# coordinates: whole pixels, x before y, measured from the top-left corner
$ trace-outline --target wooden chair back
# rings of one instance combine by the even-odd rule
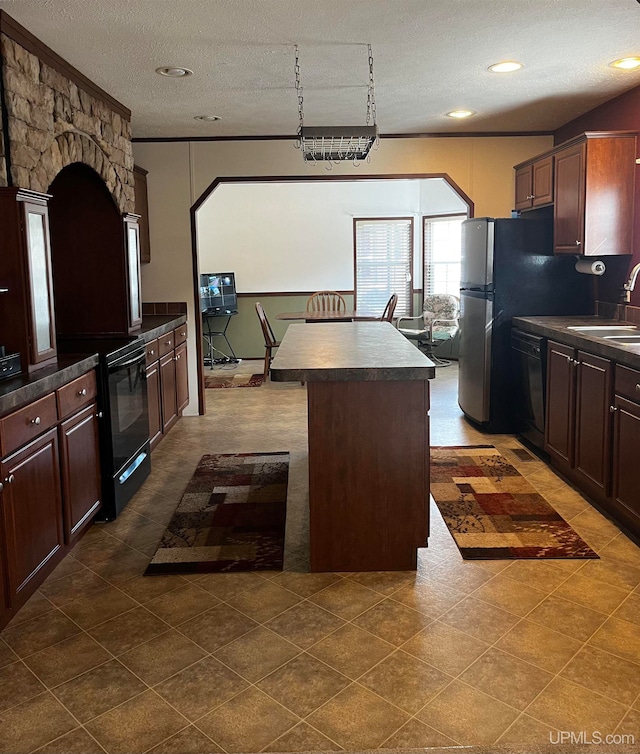
[[[260,302],[256,302],[255,305],[256,311],[259,319],[265,342],[265,347],[270,348],[276,347],[278,344],[269,322],[267,318],[262,305]]]
[[[311,295],[308,300],[306,307],[307,311],[334,311],[338,312],[342,311],[346,311],[346,302],[342,295],[334,291],[318,291]]]
[[[389,299],[387,303],[383,314],[380,321],[392,322],[395,309],[397,304],[398,298],[397,294],[393,293]]]

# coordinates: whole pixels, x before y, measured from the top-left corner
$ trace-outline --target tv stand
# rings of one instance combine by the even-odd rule
[[[238,311],[221,312],[214,312],[202,311],[203,324],[206,328],[203,327],[203,337],[206,341],[208,346],[206,359],[209,363],[212,370],[216,363],[238,363],[239,361],[234,352],[226,333],[232,316],[236,315]],[[214,358],[214,352],[216,349],[213,344],[213,339],[219,336],[225,340],[232,357],[223,360]],[[224,326],[219,325],[212,328],[212,321],[225,319]]]

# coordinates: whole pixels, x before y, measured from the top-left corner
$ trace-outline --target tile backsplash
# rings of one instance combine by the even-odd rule
[[[187,315],[187,306],[186,302],[142,302],[142,312],[143,316],[164,315],[168,314],[183,315]]]
[[[634,306],[627,304],[619,304],[597,301],[596,304],[596,314],[599,316],[625,321],[640,325],[640,307]]]

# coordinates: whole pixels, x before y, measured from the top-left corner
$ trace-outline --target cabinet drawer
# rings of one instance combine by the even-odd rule
[[[57,420],[56,401],[55,394],[51,393],[0,420],[0,441],[1,455],[4,456],[16,450],[43,432],[56,424]]]
[[[615,393],[637,403],[640,403],[640,372],[630,368],[619,365],[616,365],[615,378]]]
[[[94,400],[97,392],[95,371],[91,371],[56,390],[59,419],[62,419],[70,415],[80,408],[88,404]]]
[[[159,346],[158,339],[155,339],[146,344],[145,348],[146,364],[148,365],[158,360],[159,356]]]
[[[172,331],[163,335],[158,338],[158,344],[159,354],[161,357],[168,353],[174,349],[174,335],[173,331]]]
[[[187,324],[185,323],[173,331],[174,337],[174,346],[176,347],[181,344],[187,341]]]

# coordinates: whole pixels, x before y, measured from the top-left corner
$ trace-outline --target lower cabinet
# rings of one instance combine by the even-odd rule
[[[0,454],[4,456],[0,462],[0,630],[39,586],[89,525],[101,504],[100,465],[95,372],[92,371],[64,385],[53,392],[0,419]]]
[[[548,341],[547,408],[545,446],[553,465],[622,524],[640,535],[640,486],[637,481],[640,441],[640,372],[618,365],[607,359],[556,342]]]
[[[63,495],[64,527],[65,542],[69,544],[77,537],[84,525],[89,524],[101,504],[100,465],[97,404],[93,403],[62,423],[59,428]]]
[[[39,572],[64,545],[59,455],[58,450],[58,430],[54,428],[4,460],[0,466],[4,487],[2,494],[2,515],[8,584],[9,607],[19,607],[34,590],[28,588]]]
[[[146,376],[148,403],[150,444],[152,451],[162,437],[162,412],[160,382],[159,362],[156,361],[146,367]]]
[[[147,363],[146,370],[151,448],[153,449],[178,420],[189,401],[187,349],[187,326],[185,324],[149,343],[146,348]]]
[[[615,376],[615,394],[613,406],[613,444],[611,502],[615,515],[619,516],[628,527],[640,532],[640,485],[638,481],[638,466],[640,442],[640,372],[617,365]]]
[[[175,356],[173,351],[161,358],[159,364],[162,411],[162,425],[163,433],[168,432],[178,418],[177,408]]]

